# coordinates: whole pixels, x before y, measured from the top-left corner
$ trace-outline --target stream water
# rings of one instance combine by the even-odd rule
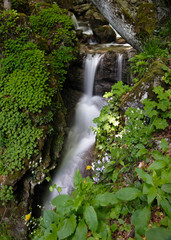
[[[73,177],[75,172],[79,167],[80,171],[82,166],[83,166],[82,161],[84,161],[83,156],[88,149],[93,145],[95,141],[95,137],[93,133],[90,128],[90,126],[94,126],[93,119],[99,115],[101,109],[105,103],[103,98],[99,96],[93,96],[94,79],[95,77],[96,71],[102,57],[102,55],[98,54],[92,55],[88,54],[85,61],[84,87],[84,94],[78,103],[77,103],[75,115],[75,122],[69,133],[67,141],[65,147],[65,154],[61,164],[57,170],[54,178],[53,183],[62,188],[62,194],[72,193],[71,192],[73,188]],[[54,190],[51,194],[48,190],[45,201],[44,205],[46,209],[50,207],[50,201],[57,195],[57,191]]]
[[[122,75],[123,61],[123,54],[122,53],[118,53],[117,58],[116,65],[117,63],[116,70],[117,68],[116,74],[117,72],[116,76],[117,74],[116,79],[117,81],[121,81],[122,79]]]

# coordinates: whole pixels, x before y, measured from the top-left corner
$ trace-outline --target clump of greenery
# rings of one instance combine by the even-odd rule
[[[43,136],[44,132],[40,125],[47,124],[53,121],[53,116],[55,109],[61,105],[58,101],[55,108],[52,103],[56,93],[62,88],[65,77],[69,64],[74,58],[76,38],[72,26],[72,22],[66,14],[66,11],[61,10],[56,3],[51,8],[43,9],[30,17],[30,23],[22,19],[22,16],[14,10],[5,11],[0,13],[0,31],[2,51],[1,56],[0,81],[0,171],[0,175],[6,175],[15,171],[24,170],[28,161],[39,153],[38,146],[38,140]],[[51,39],[55,47],[49,55],[39,48],[30,38],[34,38],[34,34],[42,34],[46,40]],[[38,119],[43,117],[43,121],[36,121],[36,114]],[[57,83],[53,84],[55,78],[60,80]]]
[[[0,200],[2,203],[2,205],[5,205],[5,203],[13,199],[14,199],[13,190],[11,186],[3,185],[3,186],[0,191]]]
[[[76,45],[77,41],[75,32],[73,28],[73,23],[70,17],[66,15],[66,10],[60,9],[58,5],[54,4],[52,7],[43,9],[35,16],[30,16],[31,27],[34,33],[42,36],[47,40],[51,39],[54,50],[52,52],[49,56],[53,69],[54,73],[59,76],[58,87],[61,89],[65,80],[65,76],[70,62],[75,59],[76,54],[77,50]]]

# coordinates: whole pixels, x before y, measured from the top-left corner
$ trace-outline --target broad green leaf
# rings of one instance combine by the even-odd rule
[[[57,226],[55,224],[51,224],[48,229],[46,229],[44,233],[43,240],[56,240],[57,238]]]
[[[60,206],[65,206],[65,205],[68,201],[72,200],[71,196],[69,195],[58,195],[58,196],[54,198],[51,202],[53,206],[60,207],[58,206],[62,207]]]
[[[151,204],[157,195],[157,189],[155,187],[151,187],[149,190],[147,197],[148,201],[148,204]]]
[[[55,223],[57,224],[59,220],[59,218],[57,214],[52,210],[47,210],[44,212],[43,221],[43,226],[47,228],[47,226],[48,228],[50,224]]]
[[[98,224],[97,216],[96,212],[92,206],[87,206],[85,209],[84,213],[84,217],[86,222],[88,225],[91,231],[94,232],[97,230]]]
[[[78,225],[76,229],[76,231],[74,237],[73,236],[72,240],[81,240],[79,239],[83,240],[86,240],[87,234],[87,227],[84,221],[85,220],[81,220]]]
[[[136,188],[131,187],[128,187],[120,189],[116,194],[116,197],[121,200],[124,201],[130,201],[136,199],[137,197],[141,192],[141,191]]]
[[[136,157],[140,157],[148,153],[148,150],[145,148],[140,149],[137,153],[136,156]]]
[[[168,150],[168,142],[164,139],[162,139],[161,142],[161,147],[163,151],[167,152]]]
[[[99,224],[98,231],[97,229],[98,235],[100,238],[100,239],[107,240],[111,240],[111,231],[109,225],[108,225],[103,221],[102,220]]]
[[[65,215],[65,214],[70,212],[73,208],[74,210],[73,199],[70,195],[58,195],[58,196],[54,198],[51,202],[53,206],[56,206],[56,212],[61,213],[59,214]]]
[[[65,218],[65,219],[62,226],[58,232],[57,233],[57,234],[59,238],[60,239],[64,239],[68,237],[72,234],[74,233],[76,226],[76,217],[73,213],[70,218]]]
[[[154,150],[152,153],[153,156],[155,160],[162,160],[163,158],[163,154],[157,150]]]
[[[119,202],[114,193],[106,192],[102,194],[99,194],[95,197],[94,202],[93,200],[95,206],[105,206],[118,204],[118,202]]]
[[[166,165],[166,163],[161,161],[155,161],[147,168],[150,170],[158,170],[164,168]]]
[[[162,199],[160,203],[165,212],[171,220],[171,204],[165,199],[163,199],[163,201]]]
[[[162,228],[153,228],[149,230],[145,233],[146,239],[147,240],[170,240],[171,238],[171,230],[166,229]]]
[[[161,189],[165,192],[170,193],[171,195],[171,184],[167,183],[169,184],[166,184],[162,185]]]
[[[141,169],[140,168],[136,168],[136,171],[140,178],[146,182],[147,184],[154,185],[153,183],[152,176],[145,172]]]
[[[131,218],[131,224],[134,225],[135,225],[135,232],[136,232],[141,235],[143,235],[145,231],[145,229],[148,225],[151,217],[151,212],[149,207],[144,207],[146,208],[140,209],[134,212]]]
[[[78,168],[75,173],[73,181],[74,181],[74,185],[76,189],[79,187],[82,181],[82,177],[80,172]]]
[[[81,205],[84,198],[84,197],[79,195],[75,198],[74,205],[74,206],[77,212],[78,209]]]
[[[165,71],[168,71],[170,69],[165,65],[161,68]]]
[[[112,224],[111,227],[112,232],[115,232],[117,230],[118,226],[117,224]]]
[[[168,217],[167,215],[166,217],[165,217],[161,220],[159,224],[162,226],[168,227],[169,223],[170,221],[171,223],[171,221]]]
[[[151,185],[144,183],[143,186],[143,194],[148,194],[149,191],[151,187]]]

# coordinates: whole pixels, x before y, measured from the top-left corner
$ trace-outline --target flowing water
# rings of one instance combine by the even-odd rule
[[[119,53],[118,52],[117,59],[117,63],[116,61],[117,67],[116,65],[117,72],[117,76],[116,77],[117,81],[121,81],[122,80],[122,76],[123,62],[123,54]]]
[[[93,96],[94,80],[98,64],[99,64],[102,57],[102,55],[98,54],[94,55],[88,54],[85,63],[85,70],[84,79],[85,93],[78,103],[77,102],[75,117],[75,124],[71,129],[69,133],[65,148],[65,154],[61,164],[58,168],[52,183],[62,188],[62,194],[71,193],[73,186],[73,177],[75,172],[79,167],[80,171],[83,164],[81,163],[86,160],[82,158],[86,151],[93,145],[95,141],[95,137],[93,133],[89,127],[94,125],[92,120],[99,115],[101,109],[105,103],[102,97],[97,96]],[[50,208],[50,201],[57,195],[57,191],[51,192],[53,193],[48,192],[47,195],[48,195],[45,202],[45,208]]]

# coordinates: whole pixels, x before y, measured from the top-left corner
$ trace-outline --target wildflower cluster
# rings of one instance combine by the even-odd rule
[[[94,182],[97,183],[100,181],[100,177],[103,173],[103,172],[105,169],[106,163],[107,165],[108,161],[109,163],[111,158],[106,152],[103,158],[102,156],[102,160],[98,160],[92,163],[91,165],[92,169],[94,172],[95,173],[93,177]]]
[[[30,160],[29,163],[29,169],[31,169],[31,173],[34,174],[35,174],[35,170],[40,166],[41,166],[42,161],[42,157],[40,157],[38,161]]]

